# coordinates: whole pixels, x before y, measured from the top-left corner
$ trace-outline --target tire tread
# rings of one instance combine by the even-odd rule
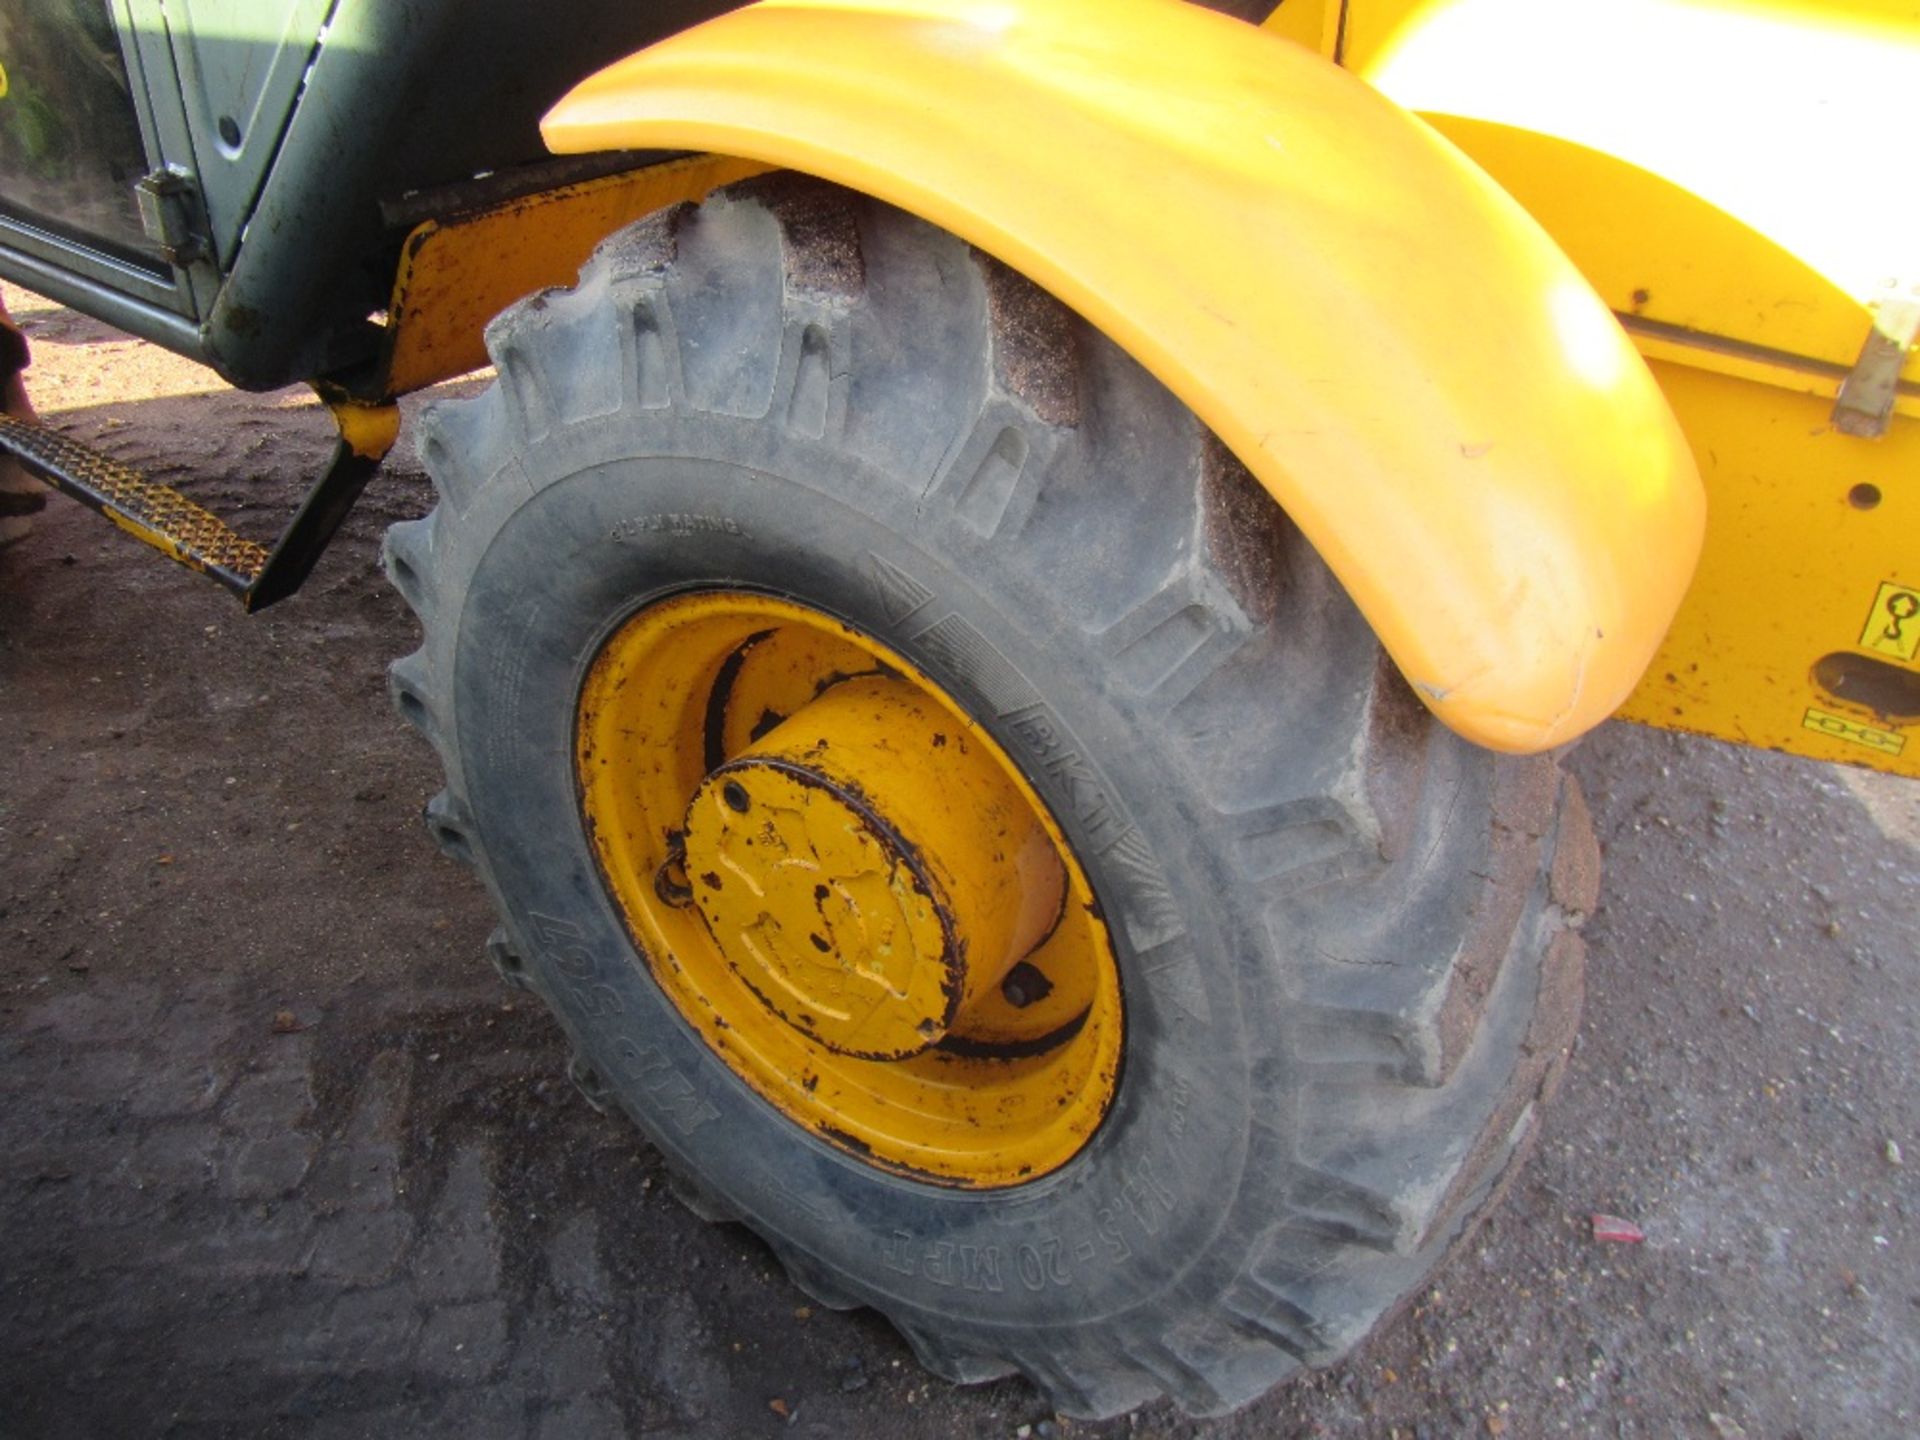
[[[924,1314],[889,1314],[927,1368],[967,1384],[1020,1370],[1067,1414],[1105,1418],[1164,1393],[1194,1416],[1232,1410],[1300,1368],[1330,1363],[1411,1290],[1511,1169],[1570,1043],[1580,955],[1569,928],[1592,904],[1597,861],[1584,804],[1551,762],[1495,762],[1439,730],[1382,662],[1362,621],[1294,528],[1216,440],[1134,363],[1022,278],[919,221],[813,181],[771,175],[641,222],[600,247],[573,288],[530,296],[486,329],[501,383],[480,398],[430,408],[421,445],[441,509],[389,532],[386,568],[428,632],[425,646],[392,665],[394,702],[442,753],[450,783],[426,808],[441,848],[488,874],[464,801],[449,685],[463,574],[479,562],[491,509],[613,452],[628,426],[757,421],[843,450],[883,505],[906,505],[960,563],[997,566],[1014,603],[1032,603],[1105,657],[1134,724],[1163,748],[1245,888],[1264,897],[1251,966],[1274,996],[1265,1023],[1316,1110],[1295,1138],[1256,1126],[1256,1199],[1279,1219],[1234,1211],[1239,1264],[1211,1293],[1186,1295],[1172,1322],[938,1328]],[[875,555],[867,569],[884,611],[926,656],[951,655],[994,715],[1017,714],[1037,693],[919,582]],[[1137,950],[1152,993],[1200,1024],[1216,1020],[1181,940],[1177,897],[1114,914]],[[818,1258],[766,1235],[796,1284],[826,1306],[860,1303]],[[1103,865],[1154,867],[1137,832],[1122,826],[1103,844]],[[706,1218],[742,1218],[691,1174],[676,1182]],[[1302,684],[1277,696],[1263,678],[1297,661]],[[1288,761],[1249,776],[1245,757],[1264,749]],[[1461,813],[1492,815],[1486,835],[1459,824]],[[506,927],[490,949],[516,954]]]

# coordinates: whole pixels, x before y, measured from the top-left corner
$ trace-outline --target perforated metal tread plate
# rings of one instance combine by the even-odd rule
[[[244,593],[265,567],[269,554],[267,547],[241,536],[217,516],[165,485],[146,479],[129,466],[45,426],[0,415],[0,451],[9,452],[60,490],[103,514],[131,534],[183,564],[206,573],[237,593]]]

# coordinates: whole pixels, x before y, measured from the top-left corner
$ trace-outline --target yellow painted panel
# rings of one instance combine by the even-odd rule
[[[1920,223],[1920,189],[1905,180],[1904,147],[1920,77],[1920,8],[1906,0],[1351,0],[1343,60],[1392,99],[1443,124],[1591,265],[1596,247],[1613,252],[1597,273],[1610,276],[1620,267],[1658,267],[1628,281],[1653,291],[1652,314],[1741,339],[1851,366],[1868,328],[1864,310],[1890,278],[1913,283]],[[1752,231],[1808,269],[1848,305],[1806,304],[1800,288],[1781,288],[1771,268],[1743,277],[1733,269],[1753,256],[1729,225]],[[1636,190],[1624,173],[1601,174],[1573,148],[1602,153],[1697,198],[1701,214],[1687,216],[1657,189]],[[1443,116],[1481,124],[1464,131]],[[1571,219],[1585,234],[1562,231]]]
[[[1614,311],[1639,318],[1816,360],[1843,372],[1854,364],[1873,319],[1868,306],[1760,231],[1676,184],[1610,155],[1550,136],[1489,122],[1439,115],[1427,117],[1492,175],[1544,225]],[[1920,383],[1920,354],[1907,364],[1907,379]],[[1910,266],[1920,266],[1919,235]],[[1827,385],[1829,397],[1837,390],[1837,377]]]
[[[387,394],[398,396],[487,365],[482,335],[487,322],[513,302],[543,288],[570,284],[597,244],[618,229],[666,205],[703,198],[710,190],[764,170],[764,166],[723,156],[701,156],[568,185],[465,214],[428,221],[415,228],[404,244],[391,303]]]
[[[1839,434],[1826,423],[1831,402],[1658,360],[1653,366],[1701,460],[1709,494],[1710,525],[1698,576],[1647,676],[1620,712],[1624,718],[1906,775],[1920,775],[1919,715],[1893,713],[1825,688],[1815,670],[1831,656],[1843,667],[1870,661],[1915,706],[1920,674],[1904,641],[1920,636],[1920,619],[1905,626],[1898,596],[1920,594],[1920,420],[1896,415],[1886,437],[1871,442]]]
[[[1690,576],[1704,518],[1695,466],[1649,374],[1605,307],[1533,221],[1450,145],[1335,66],[1268,33],[1167,0],[768,0],[678,35],[583,82],[548,115],[543,130],[552,149],[681,148],[747,156],[826,177],[899,205],[980,245],[1080,311],[1190,404],[1275,496],[1339,576],[1413,686],[1448,725],[1493,748],[1534,751],[1570,740],[1613,711],[1638,679]]]

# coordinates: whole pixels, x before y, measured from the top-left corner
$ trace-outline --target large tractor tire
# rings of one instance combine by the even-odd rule
[[[525,300],[488,329],[497,383],[426,414],[422,446],[438,508],[389,532],[388,572],[424,624],[425,644],[391,670],[397,706],[438,749],[448,781],[427,816],[440,845],[478,870],[504,915],[495,961],[552,1005],[589,1094],[624,1109],[682,1174],[698,1208],[757,1230],[812,1296],[884,1312],[931,1370],[960,1382],[1023,1372],[1066,1414],[1108,1417],[1166,1393],[1191,1414],[1219,1414],[1352,1347],[1433,1269],[1510,1173],[1568,1050],[1580,1003],[1582,948],[1572,928],[1593,899],[1598,859],[1582,800],[1551,759],[1502,759],[1457,740],[1416,703],[1327,569],[1255,483],[1160,384],[1047,296],[950,235],[848,191],[775,175],[645,221],[604,244],[573,288]]]

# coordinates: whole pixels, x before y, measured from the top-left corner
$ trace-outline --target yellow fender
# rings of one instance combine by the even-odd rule
[[[1695,463],[1656,385],[1612,316],[1542,230],[1480,170],[1423,123],[1306,49],[1177,0],[766,0],[670,38],[585,80],[546,116],[543,135],[556,152],[652,147],[722,152],[811,173],[886,200],[957,234],[1030,277],[1111,337],[1187,403],[1249,467],[1326,559],[1421,697],[1455,731],[1498,750],[1537,751],[1571,740],[1610,714],[1631,691],[1674,615],[1699,554],[1705,507]]]

